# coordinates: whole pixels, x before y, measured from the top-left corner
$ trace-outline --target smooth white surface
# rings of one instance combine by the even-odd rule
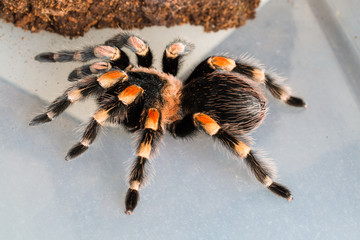
[[[28,121],[47,104],[38,98],[23,91],[9,81],[13,74],[20,74],[25,81],[26,77],[48,69],[48,65],[38,65],[29,58],[18,62],[4,61],[25,52],[33,46],[37,49],[47,48],[35,42],[4,48],[4,35],[14,34],[15,29],[0,35],[0,46],[2,50],[2,69],[0,73],[1,118],[0,131],[0,235],[2,239],[211,239],[327,239],[360,239],[360,192],[359,188],[360,148],[360,123],[359,101],[339,61],[322,28],[318,23],[306,1],[272,1],[264,6],[257,18],[235,32],[208,54],[227,52],[235,56],[247,52],[289,78],[288,82],[297,94],[305,99],[309,106],[307,110],[288,107],[268,95],[270,111],[265,123],[252,135],[256,141],[254,149],[264,149],[277,165],[282,182],[292,189],[295,199],[290,203],[273,195],[249,175],[243,164],[214,148],[212,140],[202,133],[191,142],[177,141],[166,135],[158,157],[152,162],[156,172],[151,184],[141,191],[141,201],[131,217],[124,215],[124,198],[127,190],[126,177],[126,165],[134,159],[130,135],[119,128],[107,128],[85,154],[71,162],[65,162],[63,158],[70,147],[79,140],[80,133],[74,133],[80,122],[66,113],[50,124],[36,127],[27,127]],[[63,90],[48,78],[49,95],[55,96]],[[63,82],[68,73],[61,70],[61,64],[55,64],[51,75],[63,74]],[[27,71],[28,65],[35,70]]]

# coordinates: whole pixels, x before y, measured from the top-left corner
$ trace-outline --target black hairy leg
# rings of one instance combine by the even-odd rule
[[[196,127],[194,123],[192,114],[188,114],[183,118],[174,122],[170,125],[168,126],[168,130],[172,135],[174,137],[189,137],[196,133],[197,128]]]
[[[199,64],[193,71],[190,75],[185,82],[185,85],[196,79],[214,71],[219,70],[239,73],[248,77],[256,82],[264,84],[274,97],[280,100],[289,105],[297,107],[307,107],[306,103],[300,98],[291,95],[290,87],[286,87],[280,84],[278,80],[274,77],[269,74],[265,73],[265,71],[260,65],[256,67],[256,64],[251,64],[249,60],[240,60],[236,61],[230,58],[221,56],[211,56],[206,59]]]
[[[193,115],[195,123],[208,134],[219,140],[220,142],[237,156],[245,161],[245,162],[259,182],[266,186],[271,191],[281,197],[285,198],[290,202],[293,198],[293,197],[289,189],[282,185],[278,183],[273,181],[273,170],[271,167],[271,165],[263,160],[261,161],[255,158],[254,154],[250,147],[246,144],[235,137],[226,131],[224,131],[218,123],[212,118],[208,115],[203,113],[197,113]]]
[[[112,38],[105,42],[106,45],[115,46],[119,48],[125,47],[129,49],[134,53],[136,54],[137,60],[138,65],[142,67],[151,67],[153,58],[151,50],[148,43],[146,41],[135,35],[130,33],[121,33]]]
[[[74,145],[68,152],[66,157],[65,158],[67,161],[78,156],[87,150],[91,144],[92,144],[96,137],[101,127],[104,123],[104,122],[108,120],[109,116],[109,111],[112,109],[98,109],[97,111],[92,118],[86,128],[83,134],[81,141]]]
[[[121,48],[125,47],[129,49],[136,54],[138,65],[142,67],[151,67],[153,58],[151,50],[147,42],[135,35],[127,33],[121,33],[112,38],[105,42],[105,44],[85,47],[79,50],[66,50],[55,52],[48,52],[42,53],[36,56],[35,60],[42,62],[62,62],[77,61],[84,62],[89,61],[95,59],[101,59],[110,62],[114,66],[118,67],[122,69],[126,68],[129,64],[129,59],[125,52],[122,51]]]
[[[176,76],[177,74],[182,61],[182,58],[190,53],[194,47],[192,44],[186,41],[180,39],[176,39],[167,45],[165,50],[164,51],[162,61],[162,69],[164,73],[173,74],[171,75]]]
[[[68,81],[76,81],[86,77],[87,76],[95,74],[99,74],[104,73],[108,71],[114,67],[124,70],[125,69],[130,65],[129,58],[126,53],[121,50],[120,51],[120,56],[121,57],[116,60],[108,61],[101,61],[86,65],[76,68],[70,73],[68,77]]]
[[[69,150],[67,155],[64,159],[69,160],[78,156],[87,150],[92,143],[95,139],[101,127],[106,121],[117,122],[113,120],[119,117],[119,121],[123,121],[126,116],[123,116],[127,109],[127,106],[131,104],[143,93],[143,89],[141,87],[134,85],[130,85],[128,86],[121,86],[117,89],[121,92],[110,97],[103,99],[99,102],[100,107],[93,116],[85,130],[82,137],[81,141],[76,144]]]
[[[98,96],[102,94],[109,88],[113,86],[117,83],[122,81],[126,81],[128,77],[126,73],[120,70],[112,70],[105,73],[98,77],[92,76],[87,77],[74,83],[72,87],[68,88],[64,93],[64,94],[54,100],[47,109],[45,113],[39,115],[32,119],[29,125],[35,125],[51,121],[51,120],[59,115],[67,109],[71,104],[83,99],[88,96],[93,95]]]
[[[161,138],[162,132],[160,128],[160,114],[158,110],[154,108],[150,108],[147,112],[143,130],[141,130],[141,135],[140,140],[137,147],[137,157],[131,168],[129,179],[129,188],[125,200],[126,214],[131,215],[137,205],[139,198],[139,190],[143,185],[146,180],[147,176],[147,165],[150,164],[149,159],[156,149],[156,147]]]
[[[42,53],[36,56],[35,60],[42,62],[64,62],[77,61],[84,62],[89,61],[95,59],[112,60],[116,60],[121,57],[120,50],[116,47],[104,45],[98,45],[86,47],[82,49],[73,51],[69,50],[65,50],[57,52],[48,52]]]

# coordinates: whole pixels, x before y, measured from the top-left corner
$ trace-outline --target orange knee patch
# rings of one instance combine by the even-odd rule
[[[234,60],[229,58],[216,56],[216,57],[209,58],[208,62],[210,66],[214,69],[220,69],[228,71],[232,71],[236,66],[236,64]]]
[[[198,114],[194,114],[193,118],[194,118],[195,123],[199,124],[208,134],[212,136],[213,135],[217,133],[221,127],[217,123],[216,121],[209,116],[205,114],[201,113],[196,113]]]
[[[124,81],[128,79],[128,77],[126,73],[122,71],[118,70],[113,70],[115,71],[110,71],[101,75],[97,80],[99,83],[103,88],[107,88],[111,87],[120,81]]]
[[[251,149],[249,146],[244,143],[240,141],[238,141],[238,142],[235,146],[235,150],[241,157],[246,158],[249,153]]]
[[[128,87],[118,95],[118,99],[123,103],[126,105],[128,105],[134,101],[139,95],[143,93],[143,89],[141,87],[134,85],[132,85]]]
[[[265,79],[265,75],[264,70],[258,69],[255,68],[253,71],[253,77],[256,81],[263,82]]]
[[[149,48],[148,47],[144,41],[137,37],[133,36],[129,37],[128,41],[131,45],[136,51],[136,54],[143,56],[145,56],[147,53]]]
[[[109,117],[108,110],[103,109],[99,109],[94,115],[93,117],[98,123],[102,125]]]
[[[152,108],[148,110],[148,114],[145,123],[145,128],[147,129],[151,129],[155,131],[158,129],[158,124],[160,116],[160,114],[157,109],[153,108]]]
[[[138,156],[149,159],[151,152],[152,149],[151,144],[150,142],[146,142],[141,144],[138,152],[137,155]]]
[[[172,45],[167,49],[166,50],[166,56],[170,58],[174,58],[178,57],[179,54],[184,52],[185,48],[184,44],[180,43],[176,43]]]
[[[82,98],[82,94],[80,89],[74,88],[76,89],[73,89],[67,93],[68,97],[68,98],[70,101],[70,102],[74,103],[73,102],[77,101]]]
[[[112,60],[116,60],[116,59],[120,58],[120,51],[118,48],[104,45],[99,45],[101,46],[96,46],[94,49],[94,55],[98,58],[104,58]]]
[[[93,73],[97,73],[98,71],[105,70],[110,70],[111,66],[111,64],[106,62],[97,62],[93,64],[90,67],[90,71]]]

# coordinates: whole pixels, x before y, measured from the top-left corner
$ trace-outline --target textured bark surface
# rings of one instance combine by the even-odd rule
[[[5,21],[14,23],[17,26],[35,32],[42,30],[58,33],[65,36],[83,36],[91,27],[100,28],[112,27],[127,30],[135,28],[140,29],[149,26],[171,26],[185,24],[199,25],[203,26],[205,31],[217,31],[223,29],[238,27],[245,24],[247,19],[251,19],[255,17],[255,9],[258,7],[260,0],[167,0],[108,0],[102,1],[88,0],[0,0],[0,18],[5,19]]]

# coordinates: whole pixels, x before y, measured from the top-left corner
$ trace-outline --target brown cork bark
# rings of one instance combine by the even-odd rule
[[[14,23],[17,26],[35,32],[42,30],[59,33],[61,35],[74,37],[84,35],[91,27],[100,28],[105,28],[109,27],[127,30],[137,28],[139,29],[150,26],[170,26],[186,24],[197,25],[203,26],[205,31],[217,31],[223,29],[238,27],[245,24],[247,19],[251,19],[255,17],[255,9],[258,7],[260,0],[146,0],[48,0],[0,0],[0,18],[5,19],[5,21]]]

